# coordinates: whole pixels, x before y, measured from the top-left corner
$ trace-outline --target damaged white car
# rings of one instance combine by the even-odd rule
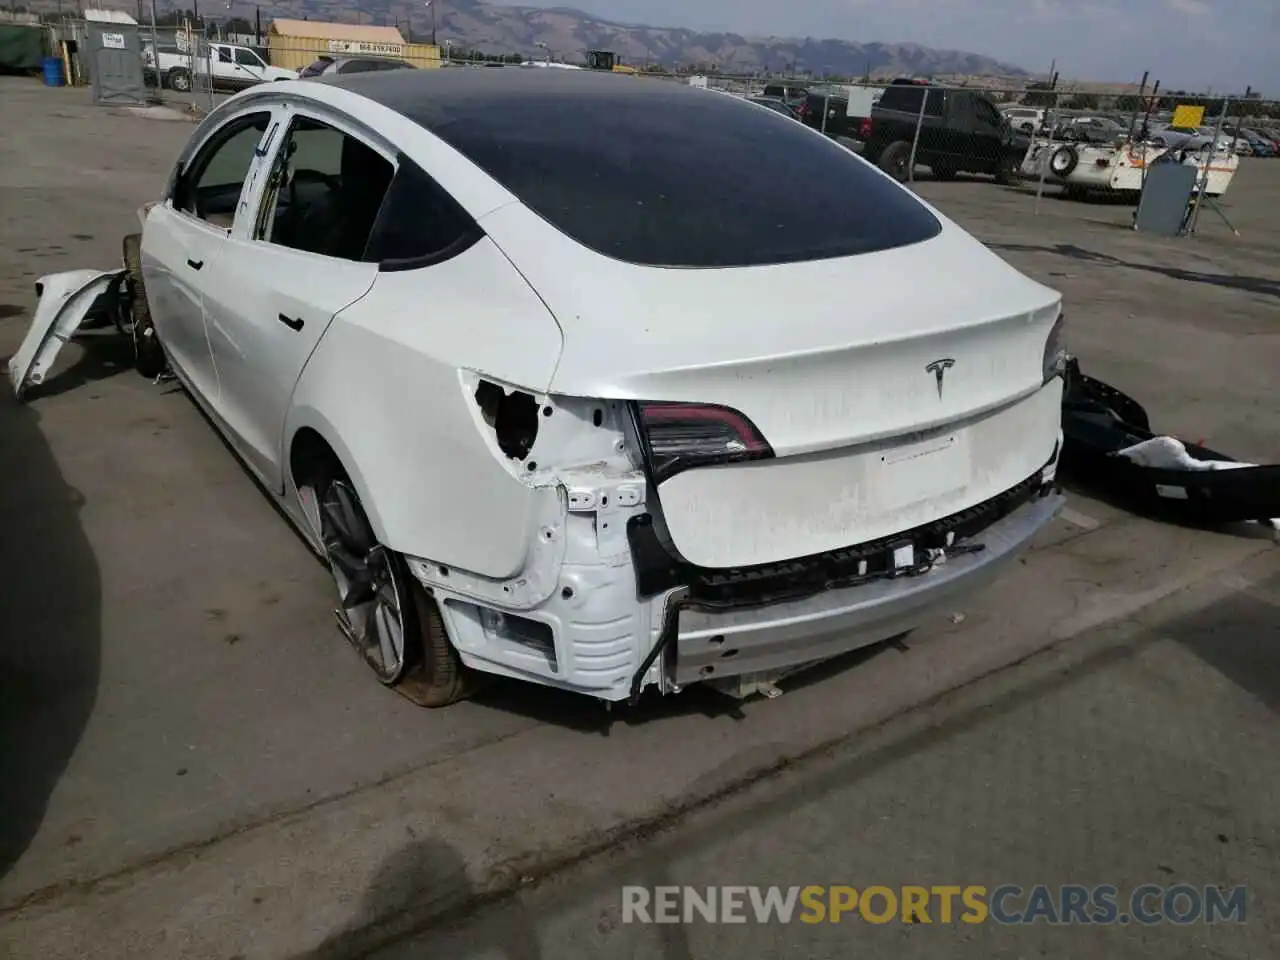
[[[394,71],[321,82],[280,82],[229,98],[197,128],[160,201],[146,207],[140,243],[127,241],[125,270],[46,277],[35,324],[9,372],[19,392],[46,375],[57,347],[94,311],[115,314],[149,369],[165,361],[334,572],[341,627],[382,681],[431,706],[464,697],[479,674],[500,674],[614,701],[706,681],[743,696],[798,668],[904,632],[958,603],[1018,555],[1057,512],[1063,359],[1059,294],[1023,276],[898,184],[825,136],[748,103],[675,84],[572,71]]]

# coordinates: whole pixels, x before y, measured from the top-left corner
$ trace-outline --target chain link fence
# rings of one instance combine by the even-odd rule
[[[1086,218],[1100,205],[1137,207],[1154,167],[1176,163],[1192,171],[1183,177],[1192,187],[1181,231],[1194,233],[1202,206],[1210,206],[1230,226],[1221,204],[1204,204],[1227,196],[1243,165],[1252,174],[1280,176],[1280,101],[1220,97],[1175,91],[1101,94],[1077,90],[1042,90],[1025,86],[955,85],[917,81],[824,83],[805,78],[759,78],[642,74],[749,98],[793,117],[841,141],[900,182],[987,181],[1025,195],[1031,218],[1041,214],[1046,197],[1069,201],[1054,212],[1074,211]],[[930,195],[944,205],[946,196]]]
[[[208,113],[215,105],[215,53],[209,40],[194,31],[170,28],[144,28],[144,60],[146,64],[149,84],[153,87],[156,97],[166,103],[199,114]]]
[[[635,82],[679,83],[752,100],[830,135],[900,182],[991,182],[1024,195],[1029,217],[1040,216],[1047,198],[1067,200],[1053,208],[1056,215],[1078,209],[1083,218],[1098,204],[1136,207],[1156,166],[1176,163],[1193,171],[1195,181],[1185,229],[1194,230],[1202,199],[1228,197],[1242,169],[1275,162],[1280,177],[1280,101],[1222,97],[1142,87],[1128,92],[1057,88],[1034,82],[1004,86],[980,81],[962,84],[908,80],[835,82],[806,77],[674,72],[655,67],[613,66],[614,72],[634,75]],[[148,81],[159,99],[197,114],[211,110],[222,96],[254,84],[282,79],[339,75],[388,68],[584,69],[545,57],[496,56],[456,51],[450,43],[368,42],[258,35],[226,35],[213,29],[140,26]],[[945,207],[946,196],[929,194]]]

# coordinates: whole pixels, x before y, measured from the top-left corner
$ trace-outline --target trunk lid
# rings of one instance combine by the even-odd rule
[[[1026,479],[1053,455],[1060,419],[1055,400],[1043,391],[1043,350],[1060,308],[1060,294],[1025,277],[936,212],[944,228],[932,240],[879,252],[825,261],[716,270],[639,267],[599,256],[558,233],[516,204],[485,217],[484,225],[550,307],[564,331],[564,348],[550,389],[555,393],[604,398],[714,404],[738,410],[755,424],[776,455],[775,459],[692,469],[662,482],[657,493],[674,543],[689,561],[709,566],[736,566],[798,557],[887,535],[968,507]]]
[[[1041,387],[1043,348],[1059,312],[1060,294],[1024,276],[948,221],[937,238],[909,246],[830,261],[716,270],[636,267],[595,254],[542,225],[536,232],[519,221],[534,215],[513,204],[486,217],[484,226],[518,266],[555,315],[564,332],[564,347],[550,390],[576,396],[713,403],[733,408],[750,417],[780,457],[896,436],[962,419],[1028,395]],[[928,365],[947,360],[942,391]]]

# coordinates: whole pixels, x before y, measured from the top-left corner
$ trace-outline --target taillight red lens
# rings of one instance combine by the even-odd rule
[[[864,118],[861,122],[859,129],[859,138],[865,141],[871,138],[873,127],[873,122],[871,118]]]
[[[655,483],[693,466],[769,458],[773,456],[773,450],[752,422],[740,412],[723,406],[674,402],[639,402],[637,406],[639,424],[643,430],[647,454]]]

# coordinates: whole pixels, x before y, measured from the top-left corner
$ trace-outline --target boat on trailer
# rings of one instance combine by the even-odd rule
[[[1038,179],[1043,171],[1045,182],[1061,185],[1069,192],[1104,191],[1137,195],[1142,190],[1148,168],[1175,147],[1126,140],[1115,144],[1070,143],[1040,137],[1032,142],[1019,170],[1025,178]],[[1197,183],[1207,176],[1205,194],[1215,198],[1225,193],[1239,165],[1239,158],[1233,151],[1214,149],[1207,143],[1202,149],[1183,151],[1182,163],[1197,169]]]

